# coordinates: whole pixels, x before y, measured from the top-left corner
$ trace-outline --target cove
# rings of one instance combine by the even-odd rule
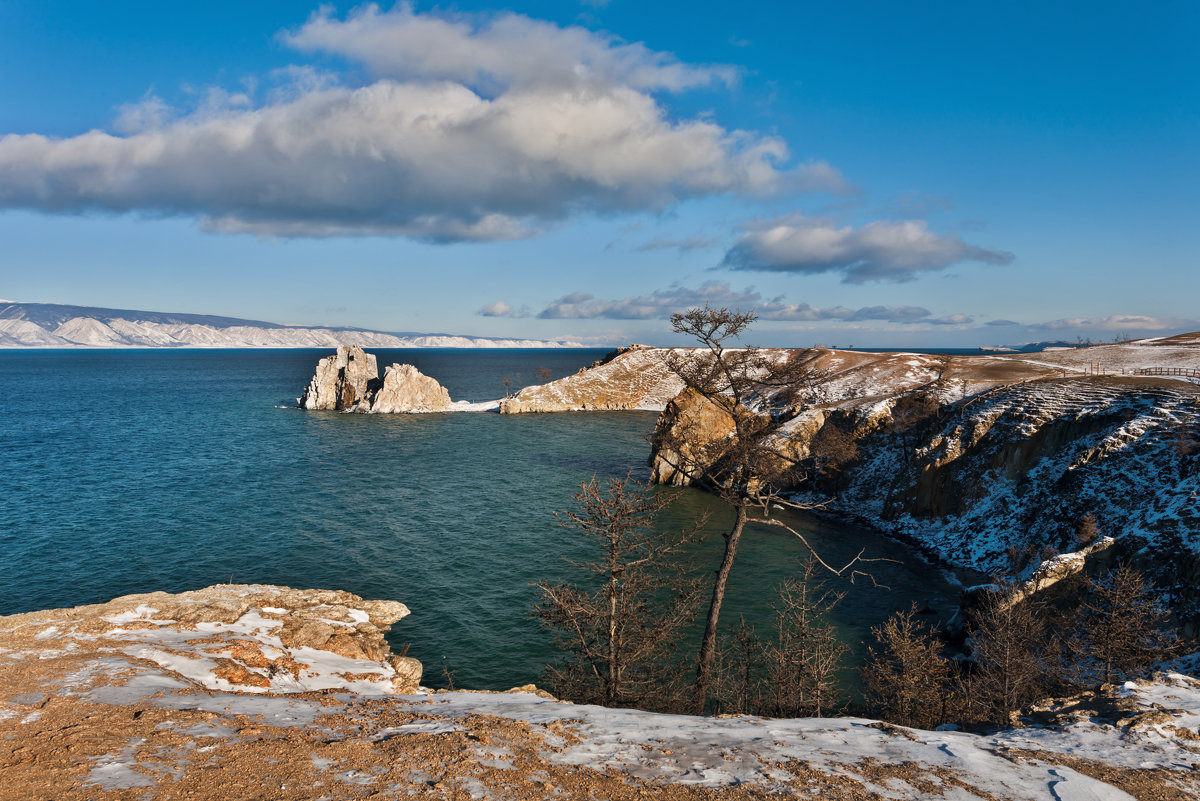
[[[587,559],[577,536],[557,526],[553,511],[568,508],[580,483],[593,477],[644,476],[655,413],[627,412],[532,415],[464,414],[365,416],[289,409],[325,350],[158,351],[0,351],[0,449],[0,614],[97,602],[133,592],[180,591],[230,581],[345,589],[365,597],[401,600],[413,611],[389,636],[426,665],[426,683],[439,686],[444,664],[460,687],[498,690],[540,679],[539,667],[550,656],[546,636],[527,613],[536,596],[531,582],[569,576],[565,558]],[[959,589],[939,570],[873,531],[809,515],[791,517],[830,560],[848,558],[860,549],[896,560],[871,567],[886,592],[857,582],[833,617],[854,649],[889,612],[914,602],[943,618],[951,612]],[[454,400],[486,400],[504,395],[506,375],[518,386],[544,366],[559,378],[601,357],[597,350],[379,350],[379,363],[410,362],[448,388]],[[774,529],[748,531],[735,568],[723,620],[766,622],[775,585],[798,569],[803,552],[795,538]],[[714,513],[699,555],[714,566],[724,517],[715,498],[695,490],[662,490],[679,496],[665,523],[679,524],[707,508]]]

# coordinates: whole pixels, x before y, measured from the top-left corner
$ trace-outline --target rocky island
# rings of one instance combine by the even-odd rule
[[[309,410],[329,410],[372,413],[417,413],[454,411],[449,394],[435,379],[424,375],[414,366],[395,364],[388,366],[381,381],[375,356],[356,346],[338,346],[336,354],[319,360],[314,376],[297,402],[300,407]]]

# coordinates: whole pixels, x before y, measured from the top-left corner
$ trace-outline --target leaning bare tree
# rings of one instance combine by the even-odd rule
[[[692,577],[682,550],[695,538],[706,520],[682,531],[655,531],[654,521],[671,499],[627,478],[600,483],[593,478],[574,496],[579,508],[559,514],[561,525],[591,540],[598,553],[593,561],[572,564],[585,575],[576,583],[538,583],[541,598],[533,613],[552,634],[562,658],[546,670],[554,694],[573,701],[613,707],[631,706],[658,711],[677,711],[683,696],[678,680],[679,643],[687,626],[693,621],[701,587]]]
[[[750,523],[782,527],[800,540],[818,564],[838,576],[865,575],[857,569],[861,554],[844,566],[834,566],[825,561],[801,533],[769,513],[773,505],[813,508],[782,499],[779,488],[793,486],[803,479],[799,461],[785,454],[782,427],[796,415],[813,387],[825,378],[812,351],[765,351],[754,347],[730,348],[727,343],[740,337],[756,319],[755,312],[706,307],[671,315],[672,331],[692,336],[701,348],[669,357],[668,365],[686,387],[664,415],[654,434],[656,456],[668,468],[657,470],[659,480],[680,484],[694,484],[709,489],[733,509],[734,521],[724,536],[724,553],[715,577],[698,658],[692,705],[696,715],[704,713],[710,688],[719,621],[728,582],[745,526]]]

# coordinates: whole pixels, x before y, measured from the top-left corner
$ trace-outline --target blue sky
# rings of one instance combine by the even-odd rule
[[[376,328],[612,342],[667,342],[668,314],[697,301],[759,309],[755,339],[763,344],[962,346],[1200,330],[1197,288],[1200,97],[1200,7],[1193,3],[700,3],[550,0],[506,5],[311,6],[295,2],[181,4],[69,2],[0,2],[0,297]]]

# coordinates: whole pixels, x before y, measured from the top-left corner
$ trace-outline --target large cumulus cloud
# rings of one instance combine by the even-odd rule
[[[363,85],[317,80],[258,104],[245,97],[180,114],[153,98],[121,112],[121,135],[98,130],[65,139],[13,134],[0,138],[0,206],[67,213],[86,210],[196,216],[210,229],[284,236],[351,234],[400,235],[435,241],[494,240],[524,237],[573,214],[661,208],[687,198],[719,194],[756,195],[842,187],[837,171],[822,163],[786,168],[787,148],[778,138],[724,128],[706,119],[673,119],[660,94],[734,79],[728,68],[687,65],[638,45],[623,44],[580,28],[562,28],[516,15],[450,18],[417,14],[404,5],[386,13],[370,5],[341,20],[323,12],[283,39],[294,48],[343,56],[360,62],[373,77]]]
[[[905,281],[914,279],[919,272],[942,270],[958,262],[975,261],[998,265],[1010,263],[1014,257],[1010,253],[968,244],[956,236],[935,234],[923,220],[875,221],[857,228],[839,225],[831,220],[791,215],[748,226],[740,238],[727,252],[722,265],[729,269],[801,274],[840,272],[845,283],[861,283],[877,280]]]

